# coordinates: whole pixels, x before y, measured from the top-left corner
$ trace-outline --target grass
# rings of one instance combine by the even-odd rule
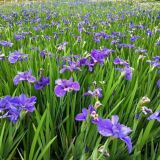
[[[1,40],[11,41],[14,45],[10,48],[1,46],[1,52],[8,56],[12,52],[16,50],[28,54],[29,59],[26,61],[19,61],[14,64],[9,63],[7,58],[0,62],[0,97],[2,98],[7,95],[14,96],[19,96],[22,92],[30,97],[37,96],[36,108],[33,113],[22,113],[16,124],[13,124],[8,118],[0,120],[0,159],[5,160],[12,160],[16,159],[27,160],[50,160],[54,159],[61,160],[90,160],[101,160],[106,159],[113,160],[118,159],[145,160],[150,159],[155,160],[160,159],[160,149],[159,122],[155,120],[151,121],[147,121],[147,116],[142,116],[139,120],[135,118],[140,109],[139,103],[144,96],[150,97],[151,102],[146,106],[153,110],[153,112],[160,109],[160,93],[156,84],[159,78],[158,69],[152,69],[148,62],[153,56],[160,55],[159,50],[159,46],[155,44],[159,38],[159,28],[158,9],[137,8],[133,5],[108,2],[102,3],[61,3],[47,2],[49,3],[18,5],[0,6],[0,34]],[[97,100],[92,97],[86,97],[82,96],[93,84],[94,80],[97,82],[97,86],[102,88],[102,98],[98,99],[103,105],[98,110],[99,116],[110,119],[112,115],[118,115],[121,123],[131,128],[132,132],[130,136],[132,140],[133,148],[132,152],[129,154],[125,143],[118,139],[114,139],[101,136],[98,132],[96,126],[88,121],[82,123],[75,121],[75,116],[82,111],[82,108],[87,108],[90,103],[94,105]],[[62,74],[59,72],[63,64],[63,58],[69,56],[78,54],[82,57],[87,55],[94,49],[100,49],[105,47],[115,50],[110,56],[106,58],[104,65],[96,65],[93,72],[89,72],[87,68],[82,67],[82,71],[66,72]],[[119,37],[121,43],[131,43],[129,38],[133,35],[139,35],[140,39],[134,42],[136,46],[147,50],[147,54],[144,59],[140,59],[140,55],[136,53],[136,49],[119,48],[110,44],[112,39],[102,39],[100,43],[96,43],[93,39],[93,32],[100,32],[102,31],[110,35],[114,31],[123,33],[126,37]],[[13,80],[19,70],[20,72],[32,70],[32,73],[37,79],[40,78],[39,72],[40,68],[44,68],[44,75],[50,78],[50,85],[46,86],[43,90],[36,91],[33,85],[27,82],[22,82],[15,86]],[[72,76],[80,85],[80,91],[67,93],[64,97],[57,97],[54,92],[55,82],[58,78],[68,79]],[[132,80],[128,81],[117,71],[113,61],[118,56],[123,59],[128,61],[131,67],[134,68]],[[25,36],[25,38],[17,41],[13,35],[24,32],[31,31],[30,35]],[[130,29],[129,24],[131,21],[138,25],[142,24],[146,27],[143,29]],[[43,50],[52,53],[52,57],[41,58],[39,54]],[[64,50],[58,51],[58,45],[66,41],[69,43]],[[37,31],[33,28],[40,24],[50,24],[45,28]],[[78,28],[78,23],[83,21],[84,32],[79,33]],[[146,29],[150,29],[154,34],[150,37],[146,35]],[[40,22],[30,22],[37,17],[41,17]],[[76,40],[75,36],[81,36],[80,43]],[[49,20],[45,20],[48,15],[52,16]],[[102,153],[99,151],[101,147],[105,148]],[[89,13],[90,14],[87,19],[83,18]],[[109,153],[109,157],[105,155],[105,151]],[[2,15],[8,16],[7,21]],[[50,39],[44,37],[49,35]],[[14,16],[13,12],[18,15]],[[27,20],[21,23],[25,19]]]

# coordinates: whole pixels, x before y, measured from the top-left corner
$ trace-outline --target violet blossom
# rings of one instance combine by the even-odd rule
[[[55,80],[57,81],[55,82],[56,84],[54,91],[57,97],[63,97],[66,93],[74,90],[75,91],[79,91],[80,90],[80,86],[78,82],[73,82],[73,79],[72,78],[68,80],[62,79]]]
[[[33,75],[32,77],[32,73],[30,70],[29,72],[25,71],[26,72],[18,72],[18,74],[14,77],[13,81],[15,85],[17,85],[22,81],[29,81],[27,82],[32,83],[36,82],[36,79]]]

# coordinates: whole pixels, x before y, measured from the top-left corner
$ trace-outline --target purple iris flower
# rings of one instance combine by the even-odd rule
[[[22,61],[23,60],[27,60],[28,59],[28,55],[27,54],[23,54],[18,51],[15,51],[9,55],[8,59],[10,63],[15,63],[19,60]]]
[[[34,88],[37,90],[41,90],[42,89],[47,85],[49,85],[50,81],[51,80],[47,77],[42,76],[41,79],[34,84]]]
[[[13,43],[6,41],[0,41],[0,45],[6,47],[12,47]]]
[[[20,40],[25,38],[25,36],[20,34],[15,34],[14,37],[16,40]]]
[[[46,56],[50,56],[51,58],[52,54],[51,53],[45,50],[44,50],[40,52],[40,56],[45,58]]]
[[[28,112],[33,112],[35,109],[36,98],[37,99],[35,96],[33,96],[29,98],[24,94],[21,94],[19,97],[19,105],[21,110],[26,110]]]
[[[149,62],[152,67],[155,68],[160,68],[160,56],[156,56],[151,59],[153,60],[149,60],[146,62]]]
[[[95,63],[97,63],[97,62],[101,64],[103,64],[105,60],[105,58],[111,54],[113,52],[115,52],[111,49],[104,48],[101,50],[95,50],[97,49],[92,50],[90,54]]]
[[[17,95],[16,97],[6,96],[4,98],[0,99],[0,113],[2,113],[2,116],[1,114],[0,119],[4,118],[8,118],[14,123],[16,123],[18,119],[20,116],[20,114],[22,111],[33,112],[35,108],[36,98],[35,96],[30,97],[30,98],[25,95],[26,94],[22,94],[18,97]]]
[[[147,54],[147,50],[142,48],[137,48],[135,52],[141,54]]]
[[[73,79],[72,78],[68,80],[62,79],[55,80],[57,81],[55,82],[56,84],[54,91],[58,98],[59,97],[63,97],[66,93],[67,92],[74,90],[75,91],[79,91],[80,90],[80,86],[78,82],[73,82]]]
[[[79,62],[78,61],[76,62],[70,62],[69,65],[63,65],[63,67],[60,71],[60,73],[63,73],[67,70],[71,72],[75,71],[73,70],[77,70],[81,71]]]
[[[132,150],[132,143],[130,137],[128,135],[132,130],[128,127],[127,127],[124,125],[119,123],[118,120],[119,122],[119,117],[117,115],[113,115],[110,121],[110,119],[101,119],[97,122],[98,132],[103,136],[108,137],[112,136],[120,139],[126,143],[128,148],[129,154]]]
[[[116,68],[116,70],[119,70],[122,74],[123,75],[124,75],[126,80],[131,80],[132,78],[132,68],[128,66],[127,67],[121,68]]]
[[[151,37],[153,34],[153,32],[148,29],[146,31],[147,36]]]
[[[122,65],[129,66],[129,63],[126,61],[118,57],[114,59],[113,63],[116,65]]]
[[[92,115],[90,116],[94,117],[92,116],[97,114],[95,109],[94,109],[93,105],[89,105],[88,109],[84,108],[82,109],[82,113],[77,114],[75,118],[76,121],[86,121],[88,116],[88,115]],[[98,116],[97,119],[92,118],[92,122],[91,120],[92,123],[96,124],[97,120],[98,120]]]
[[[32,73],[30,70],[29,72],[25,71],[26,72],[18,72],[18,73],[14,78],[13,80],[15,85],[17,85],[22,81],[29,81],[27,82],[32,83],[36,82],[36,79],[33,75],[32,77]]]
[[[88,109],[84,108],[82,109],[82,113],[77,114],[75,118],[75,120],[79,121],[83,121],[87,120],[88,113]]]
[[[118,44],[118,47],[122,48],[126,48],[135,49],[137,47],[135,45],[129,44]]]
[[[97,88],[93,91],[89,90],[89,91],[83,94],[83,96],[89,96],[98,97],[102,97],[102,89],[101,88]]]
[[[121,41],[118,39],[116,40],[112,40],[110,44],[113,45],[115,45],[119,43]]]
[[[156,111],[156,112],[150,115],[147,119],[150,120],[158,120],[156,121],[160,122],[160,111]]]
[[[132,42],[133,42],[139,39],[140,37],[141,36],[137,36],[135,35],[131,37],[130,40]]]

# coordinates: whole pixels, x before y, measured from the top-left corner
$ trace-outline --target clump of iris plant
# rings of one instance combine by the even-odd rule
[[[75,118],[76,121],[86,121],[89,117],[91,118],[91,122],[97,126],[98,133],[105,137],[113,137],[118,138],[125,142],[127,145],[129,153],[131,153],[132,149],[132,143],[130,137],[128,136],[131,132],[132,130],[128,127],[124,125],[119,123],[119,117],[117,115],[113,115],[111,119],[104,119],[98,116],[98,115],[95,108],[91,105],[87,108],[89,109],[84,108],[82,109],[82,113],[77,114]]]
[[[4,98],[0,99],[0,119],[7,118],[14,123],[16,123],[22,112],[23,111],[29,112],[33,112],[35,109],[36,98],[37,99],[35,96],[29,97],[28,97],[24,94],[19,95],[21,96],[10,97],[12,96],[5,96]]]
[[[27,82],[32,83],[36,82],[36,78],[33,76],[31,71],[27,72],[29,71],[24,71],[26,72],[18,72],[18,74],[14,77],[13,81],[15,85],[17,85],[22,81],[29,81]]]
[[[67,92],[74,91],[79,91],[80,90],[80,86],[78,82],[74,82],[72,78],[68,79],[70,80],[60,79],[56,80],[55,84],[56,82],[56,85],[54,91],[57,97],[63,97]]]

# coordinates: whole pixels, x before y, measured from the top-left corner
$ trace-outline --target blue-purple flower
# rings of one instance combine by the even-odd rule
[[[157,111],[155,112],[148,117],[147,119],[150,120],[158,120],[156,121],[160,122],[160,111]]]
[[[77,70],[81,71],[80,66],[80,65],[79,61],[75,62],[69,62],[69,65],[63,65],[63,67],[60,71],[60,73],[63,73],[67,70],[71,72],[75,71],[73,70]]]
[[[96,89],[92,91],[90,90],[83,94],[83,96],[89,96],[98,97],[102,97],[102,89],[100,88],[96,88]]]
[[[51,80],[47,77],[42,76],[41,79],[34,84],[34,88],[37,90],[41,90],[42,89],[46,86],[49,85],[50,81]]]
[[[3,118],[8,118],[14,123],[16,123],[18,119],[19,118],[22,111],[33,112],[35,109],[36,98],[37,99],[35,96],[30,97],[30,98],[25,95],[26,94],[22,94],[19,96],[12,97],[10,96],[5,96],[4,98],[0,99],[0,111],[1,117],[0,115],[1,120]]]
[[[87,120],[88,113],[88,109],[84,108],[82,109],[82,113],[77,114],[75,118],[75,120],[79,121],[83,121]]]
[[[13,81],[15,85],[17,85],[22,81],[29,81],[27,82],[32,83],[36,82],[36,78],[33,76],[31,71],[27,72],[27,71],[23,72],[18,72],[18,74],[14,77]]]
[[[110,121],[110,119],[99,119],[99,120],[96,124],[98,128],[98,132],[103,136],[107,137],[111,137],[110,136],[118,138],[125,142],[127,145],[129,153],[132,151],[132,143],[130,137],[128,136],[129,134],[132,130],[128,127],[127,127],[124,125],[119,123],[118,120],[119,122],[119,117],[117,115],[113,115]]]
[[[28,59],[28,55],[27,54],[23,54],[18,51],[14,51],[13,53],[10,53],[8,59],[10,63],[16,63],[19,59],[19,61],[26,60]]]
[[[156,56],[151,59],[153,60],[149,60],[146,62],[149,62],[152,67],[155,68],[160,68],[160,56]]]
[[[118,57],[114,59],[113,63],[116,65],[122,65],[129,66],[129,63],[126,61]]]
[[[80,86],[78,82],[73,82],[73,79],[72,78],[68,80],[62,79],[55,80],[57,81],[55,82],[56,84],[54,91],[57,97],[63,97],[66,93],[74,90],[75,91],[79,91],[80,90]]]
[[[132,68],[128,66],[127,67],[121,68],[116,68],[116,70],[119,70],[122,74],[123,75],[124,75],[126,80],[131,80],[132,78],[132,74],[133,68]]]
[[[13,43],[6,41],[0,41],[0,45],[6,47],[12,47]]]
[[[137,36],[135,35],[131,37],[130,40],[132,42],[134,42],[140,38],[140,36]]]

